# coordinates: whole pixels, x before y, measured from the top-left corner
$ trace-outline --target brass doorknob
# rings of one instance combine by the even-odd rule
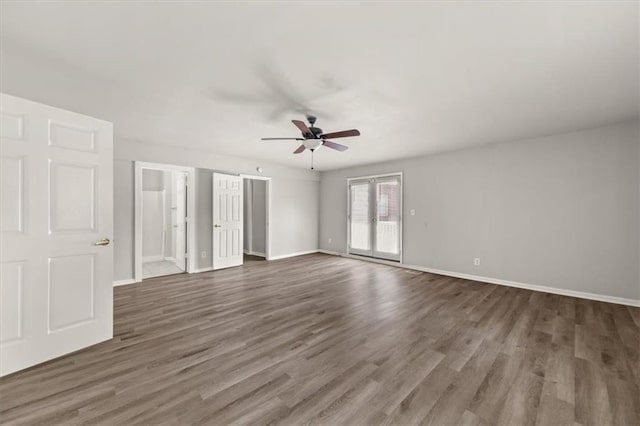
[[[106,238],[99,240],[94,243],[95,246],[105,246],[109,244],[110,242],[111,241],[107,238]]]

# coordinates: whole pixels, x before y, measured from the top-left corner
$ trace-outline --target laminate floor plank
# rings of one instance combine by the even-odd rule
[[[640,309],[471,281],[320,254],[273,261],[249,259],[244,266],[205,273],[165,276],[114,289],[114,339],[0,379],[0,424],[118,425],[263,424],[300,425],[407,425],[420,424],[459,425],[525,424],[542,426],[555,424],[640,425]]]

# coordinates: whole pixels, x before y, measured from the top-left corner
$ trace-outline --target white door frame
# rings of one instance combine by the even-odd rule
[[[142,178],[144,169],[148,169],[166,171],[177,171],[187,173],[187,237],[188,241],[186,249],[187,251],[187,273],[196,272],[195,239],[195,194],[196,190],[195,179],[195,168],[167,164],[142,162],[136,161],[135,165],[134,188],[134,222],[135,236],[134,265],[134,278],[135,282],[141,282],[143,278],[142,261]]]
[[[265,181],[266,199],[266,208],[265,217],[266,221],[265,228],[265,259],[270,261],[271,245],[271,229],[270,225],[271,205],[271,188],[272,178],[270,177],[243,174],[238,175],[244,179],[248,179]]]
[[[172,241],[175,245],[174,250],[173,262],[182,270],[186,272],[187,268],[187,242],[188,238],[187,233],[187,225],[182,218],[186,217],[187,209],[186,205],[188,190],[183,189],[187,186],[188,178],[186,174],[183,173],[179,174],[173,174],[171,180],[172,189],[175,188],[172,192],[172,197],[176,200],[171,200],[172,206],[176,205],[175,216],[176,220],[181,220],[183,224],[178,224],[178,227],[172,227]],[[179,189],[178,182],[182,185],[182,190]],[[181,238],[178,238],[178,230],[180,230]],[[172,218],[174,211],[171,207]],[[178,251],[179,246],[182,249]]]
[[[247,203],[243,207],[243,217],[244,221],[247,225],[244,234],[249,245],[243,247],[244,254],[253,254],[253,228],[252,224],[253,218],[253,185],[250,179],[243,178],[243,185],[245,180],[249,180],[250,185],[244,186],[243,193],[243,200],[247,199]]]
[[[347,254],[355,256],[371,257],[396,262],[403,263],[403,227],[404,215],[403,211],[404,207],[404,191],[403,172],[391,172],[387,173],[349,178],[347,180],[347,221],[346,225],[347,231]],[[350,186],[351,182],[362,181],[372,181],[379,178],[387,178],[390,177],[399,177],[400,183],[400,210],[399,233],[399,254],[398,259],[387,259],[383,257],[379,257],[375,256],[375,235],[372,235],[373,238],[371,242],[372,246],[371,254],[360,254],[351,250],[351,222],[350,218],[351,214],[351,195]],[[369,215],[374,215],[377,207],[375,205],[377,197],[373,197],[370,207]]]

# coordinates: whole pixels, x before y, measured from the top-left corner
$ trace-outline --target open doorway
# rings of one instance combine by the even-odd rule
[[[193,195],[189,189],[189,182],[192,181],[193,169],[178,166],[144,163],[136,163],[136,212],[135,216],[136,236],[135,271],[136,281],[149,278],[192,271],[189,259],[193,234],[189,221],[189,212],[193,212]]]
[[[243,242],[245,262],[254,261],[266,260],[267,246],[267,185],[269,181],[249,178],[243,178],[244,188],[244,211],[243,230],[244,242]]]

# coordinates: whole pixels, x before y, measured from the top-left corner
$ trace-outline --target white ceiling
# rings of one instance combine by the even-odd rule
[[[316,169],[323,170],[593,127],[638,116],[639,79],[638,2],[524,2],[245,2],[1,2],[1,90],[115,122],[116,138],[187,147],[300,167],[309,167],[308,153],[293,156],[297,141],[262,142],[260,136],[298,136],[289,119],[303,117],[273,89],[284,85],[320,116],[317,125],[327,131],[358,128],[363,136],[335,141],[347,143],[351,149],[342,153],[323,148],[316,153]]]

